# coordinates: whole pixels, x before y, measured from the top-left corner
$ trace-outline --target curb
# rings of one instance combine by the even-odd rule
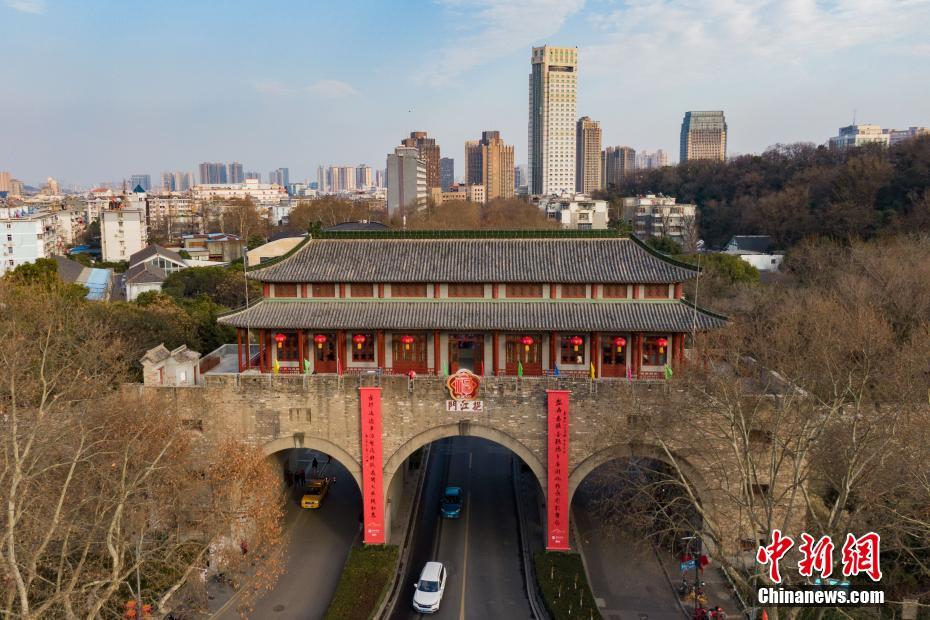
[[[517,515],[518,530],[521,549],[521,562],[523,566],[523,570],[528,601],[535,620],[549,620],[549,616],[546,610],[545,605],[540,599],[535,574],[535,567],[529,549],[526,533],[526,525],[520,490],[518,458],[512,456],[512,467],[511,472]]]
[[[570,522],[571,532],[576,542],[577,552],[581,559],[587,582],[592,595],[595,599],[595,605],[597,598],[594,591],[594,588],[584,551],[584,547],[582,543],[582,538],[577,524],[577,520],[575,516],[576,511],[570,507]],[[598,613],[603,617],[599,609]]]
[[[677,591],[669,573],[657,550],[656,546],[653,544],[651,546],[657,561],[667,581],[670,588],[673,592],[677,592]],[[685,618],[692,618],[693,613],[689,613],[689,610],[684,606],[684,602],[682,601],[680,596],[676,596],[676,599],[680,607]]]
[[[380,605],[371,618],[380,620],[386,617],[396,604],[400,591],[399,585],[402,574],[405,570],[409,561],[409,556],[411,548],[410,541],[416,519],[419,512],[420,501],[431,454],[431,444],[428,444],[421,459],[421,470],[418,477],[417,485],[413,499],[406,529],[394,573],[394,578],[388,590],[388,595],[384,597]]]

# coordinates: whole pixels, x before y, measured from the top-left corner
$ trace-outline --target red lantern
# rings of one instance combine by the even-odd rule
[[[328,339],[325,334],[316,334],[313,339],[316,344],[318,349],[322,349],[323,345]]]
[[[579,348],[583,343],[584,341],[582,337],[575,335],[577,336],[572,336],[569,340],[573,346],[575,352],[579,352]]]
[[[277,342],[277,346],[279,349],[282,348],[283,343],[286,341],[287,337],[285,334],[281,333],[277,333],[274,337],[275,341]]]
[[[626,344],[625,338],[617,336],[618,337],[614,337],[613,342],[616,347],[617,353],[621,352],[621,350]]]
[[[366,335],[362,334],[355,334],[352,339],[355,344],[357,345],[357,349],[361,349],[363,344],[367,339]]]
[[[534,344],[534,340],[531,336],[527,335],[521,338],[520,341],[524,346],[526,351],[528,352],[530,347]]]
[[[415,340],[412,335],[403,335],[400,340],[405,346],[405,350],[409,350],[411,345]]]
[[[661,337],[657,339],[657,344],[659,347],[659,353],[662,354],[665,352],[665,347],[666,347],[668,343],[667,339]]]

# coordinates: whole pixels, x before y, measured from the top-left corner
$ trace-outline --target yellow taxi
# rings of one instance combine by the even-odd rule
[[[315,509],[320,507],[325,497],[328,492],[332,482],[330,478],[319,478],[317,479],[311,479],[306,486],[305,492],[301,500],[301,508]]]

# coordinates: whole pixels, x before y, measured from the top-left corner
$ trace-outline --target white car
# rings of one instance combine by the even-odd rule
[[[446,581],[446,572],[442,564],[438,562],[427,562],[422,571],[418,582],[414,584],[416,589],[413,598],[413,609],[420,613],[435,613],[439,608],[443,594]]]

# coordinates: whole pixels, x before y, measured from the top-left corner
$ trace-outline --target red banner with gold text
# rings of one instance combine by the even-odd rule
[[[569,452],[569,390],[547,390],[548,408],[548,457],[547,506],[547,550],[569,550],[569,484],[568,480]]]
[[[382,430],[381,407],[381,388],[373,387],[361,387],[360,392],[360,407],[363,505],[364,515],[364,544],[385,544],[384,513],[382,483]]]

